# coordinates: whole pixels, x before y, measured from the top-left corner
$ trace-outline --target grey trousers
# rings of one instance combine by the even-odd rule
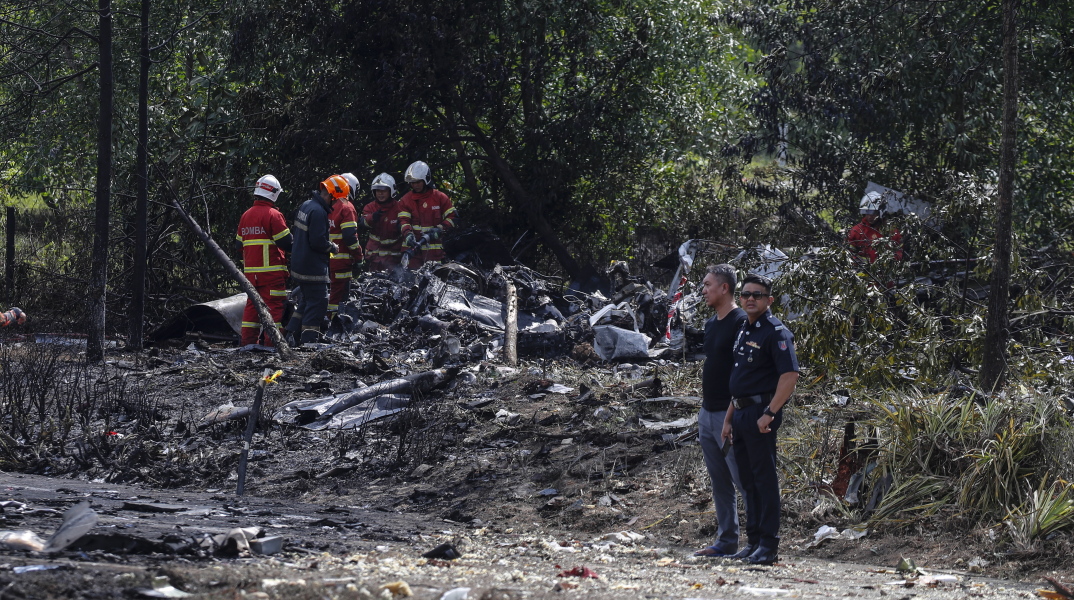
[[[710,477],[718,529],[715,543],[729,553],[737,550],[739,543],[739,524],[736,494],[736,487],[745,500],[733,446],[725,457],[722,452],[723,443],[722,430],[726,411],[711,412],[701,407],[698,417],[699,440],[703,453],[705,464]]]

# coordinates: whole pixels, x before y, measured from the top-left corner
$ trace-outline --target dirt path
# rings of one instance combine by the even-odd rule
[[[59,526],[64,509],[87,499],[101,518],[93,533],[113,535],[114,547],[64,551],[52,557],[8,549],[0,551],[0,598],[91,598],[140,597],[137,590],[152,588],[154,577],[164,577],[171,585],[204,598],[347,598],[392,597],[383,585],[404,581],[413,597],[437,599],[454,588],[472,588],[465,597],[459,592],[452,598],[497,599],[563,597],[705,599],[760,597],[828,598],[1011,598],[1032,596],[1035,585],[982,578],[964,573],[931,571],[934,587],[924,577],[911,587],[892,584],[905,578],[891,569],[831,562],[789,554],[773,567],[751,567],[727,561],[693,558],[688,551],[642,535],[572,538],[570,533],[554,532],[530,522],[502,529],[465,525],[427,515],[246,497],[238,502],[231,490],[197,492],[150,489],[26,475],[0,474],[0,501],[13,500],[25,504],[5,506],[0,530],[32,530],[45,539]],[[236,527],[258,527],[285,540],[284,549],[276,555],[226,558],[211,554],[123,553],[119,540],[196,540],[207,534],[223,534]],[[459,560],[426,559],[421,554],[444,542],[454,542],[464,554]],[[573,569],[583,574],[587,568],[598,578],[557,575]],[[21,567],[44,565],[48,570],[26,571]]]

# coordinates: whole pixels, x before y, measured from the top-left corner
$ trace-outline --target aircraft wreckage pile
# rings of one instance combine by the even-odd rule
[[[561,281],[522,266],[483,268],[459,263],[429,264],[416,271],[399,270],[363,274],[352,287],[351,298],[343,303],[325,335],[325,343],[305,345],[301,350],[322,353],[377,382],[320,398],[294,400],[274,413],[273,420],[311,430],[355,428],[406,409],[413,396],[419,396],[454,379],[464,366],[502,360],[513,337],[516,356],[533,359],[553,359],[569,356],[585,365],[605,361],[638,363],[654,359],[682,359],[690,350],[682,340],[700,341],[700,331],[688,336],[680,312],[686,306],[688,314],[701,300],[696,296],[669,298],[667,293],[640,277],[631,276],[625,263],[614,263],[604,275],[609,294],[564,288]],[[152,334],[159,340],[173,336],[227,338],[235,331],[245,296],[240,294],[227,299],[195,306]],[[246,417],[247,410],[223,408],[207,420],[211,422]],[[508,311],[508,298],[513,294],[517,300],[517,312]],[[241,350],[258,351],[260,346],[249,346]],[[517,335],[506,335],[509,329],[517,329]],[[183,329],[200,330],[193,335]]]

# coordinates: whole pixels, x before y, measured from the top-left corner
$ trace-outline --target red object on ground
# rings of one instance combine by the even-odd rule
[[[587,567],[581,566],[576,566],[571,569],[563,571],[556,576],[561,577],[567,577],[572,576],[584,578],[599,578],[599,576],[593,571]]]

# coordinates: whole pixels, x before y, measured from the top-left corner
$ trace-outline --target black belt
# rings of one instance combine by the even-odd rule
[[[748,396],[733,397],[731,402],[736,409],[740,410],[753,405],[770,402],[774,394],[760,394]]]

